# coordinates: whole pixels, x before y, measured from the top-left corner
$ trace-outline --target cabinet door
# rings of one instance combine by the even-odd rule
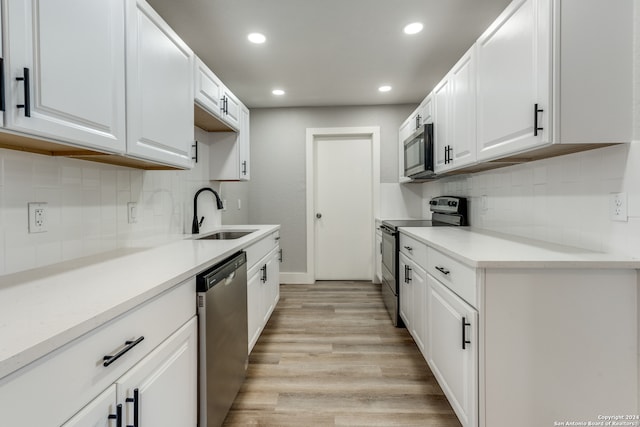
[[[225,104],[223,117],[225,121],[235,129],[239,129],[240,121],[241,102],[235,97],[235,95],[225,87],[224,89],[223,96]]]
[[[127,129],[128,141],[127,150],[130,155],[174,166],[188,168],[192,166],[192,145],[194,141],[194,53],[144,0],[130,1],[127,11]]]
[[[92,401],[60,427],[114,427],[121,426],[116,417],[122,413],[117,414],[116,397],[116,386],[114,384],[106,390]]]
[[[247,288],[247,299],[248,333],[248,340],[249,346],[248,351],[250,354],[258,339],[261,331],[263,318],[262,309],[262,280],[261,282],[262,273],[262,269],[257,269],[248,277]]]
[[[459,61],[452,69],[449,75],[451,83],[450,93],[451,103],[451,126],[450,130],[452,149],[452,163],[448,164],[456,168],[474,163],[476,159],[476,95],[475,44]]]
[[[465,427],[478,425],[478,353],[477,312],[429,274],[427,280],[427,335],[428,339],[427,348],[427,360],[434,374],[461,423]]]
[[[221,105],[224,87],[222,82],[204,63],[200,58],[196,57],[195,94],[195,101],[203,107],[209,112],[217,117],[221,117]]]
[[[96,2],[73,0],[46,1],[38,0],[6,0],[5,4],[7,46],[5,70],[6,107],[5,126],[10,129],[104,151],[123,153],[126,147],[125,108],[125,60],[124,0],[107,0]]]
[[[0,7],[0,75],[2,82],[0,85],[0,127],[4,127],[4,112],[6,109],[5,103],[7,102],[6,90],[7,83],[4,82],[4,79],[7,74],[7,70],[5,68],[5,59],[3,53],[3,33],[4,35],[3,26],[4,24],[2,7]]]
[[[422,124],[426,124],[433,123],[433,97],[431,93],[425,99],[422,104]]]
[[[427,273],[423,269],[412,262],[409,263],[411,269],[409,272],[411,281],[411,285],[413,289],[412,298],[413,301],[411,325],[411,334],[421,352],[425,355],[426,329],[426,313],[427,309],[426,305],[427,285],[426,279]]]
[[[124,425],[134,425],[138,427],[173,427],[177,426],[192,427],[197,426],[197,334],[196,321],[194,317],[165,341],[117,382],[118,401],[124,404]],[[139,419],[134,421],[134,415],[137,411]]]
[[[266,324],[272,313],[279,297],[279,249],[276,247],[268,256],[264,265],[265,272],[263,278],[262,284],[263,294],[263,306],[262,310],[263,314],[262,323],[262,327]]]
[[[399,260],[399,310],[400,316],[404,322],[407,329],[411,331],[413,324],[413,287],[410,278],[410,262],[406,256],[400,253]]]
[[[376,276],[379,284],[382,280],[382,236],[380,230],[376,231],[375,246],[375,250]]]
[[[239,144],[239,179],[242,181],[246,181],[250,180],[250,110],[245,106],[241,104],[240,117]]]
[[[550,0],[516,0],[510,4],[499,17],[477,41],[478,63],[478,98],[477,103],[478,127],[477,156],[479,160],[492,159],[551,142],[551,128],[550,66],[551,48],[550,37],[551,15]],[[534,126],[535,121],[541,129],[535,137]],[[534,113],[535,103],[543,112]]]
[[[451,137],[450,133],[451,129],[450,94],[450,90],[451,84],[447,75],[435,88],[433,92],[434,106],[434,149],[435,163],[434,167],[437,172],[447,168],[451,158],[448,149],[451,145]]]

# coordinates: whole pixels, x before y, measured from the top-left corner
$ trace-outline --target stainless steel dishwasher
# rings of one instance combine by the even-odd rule
[[[246,253],[239,252],[197,276],[197,292],[199,335],[199,409],[200,427],[217,427],[221,426],[245,378],[248,360],[247,291]]]

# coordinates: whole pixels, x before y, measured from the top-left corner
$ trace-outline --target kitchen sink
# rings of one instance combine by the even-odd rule
[[[219,231],[206,235],[197,238],[197,240],[228,240],[237,239],[245,236],[257,230],[247,230],[245,231]]]

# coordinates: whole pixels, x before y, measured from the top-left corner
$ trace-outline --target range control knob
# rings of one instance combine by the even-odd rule
[[[449,201],[448,204],[448,206],[452,206],[453,207],[457,206],[457,202],[455,201]]]
[[[431,204],[429,205],[434,205],[434,206],[438,204],[439,203],[435,200],[431,200],[429,203]]]

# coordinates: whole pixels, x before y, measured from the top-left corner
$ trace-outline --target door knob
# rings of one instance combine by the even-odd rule
[[[322,214],[321,213],[317,213],[316,216],[316,218],[320,219],[322,216]]]

